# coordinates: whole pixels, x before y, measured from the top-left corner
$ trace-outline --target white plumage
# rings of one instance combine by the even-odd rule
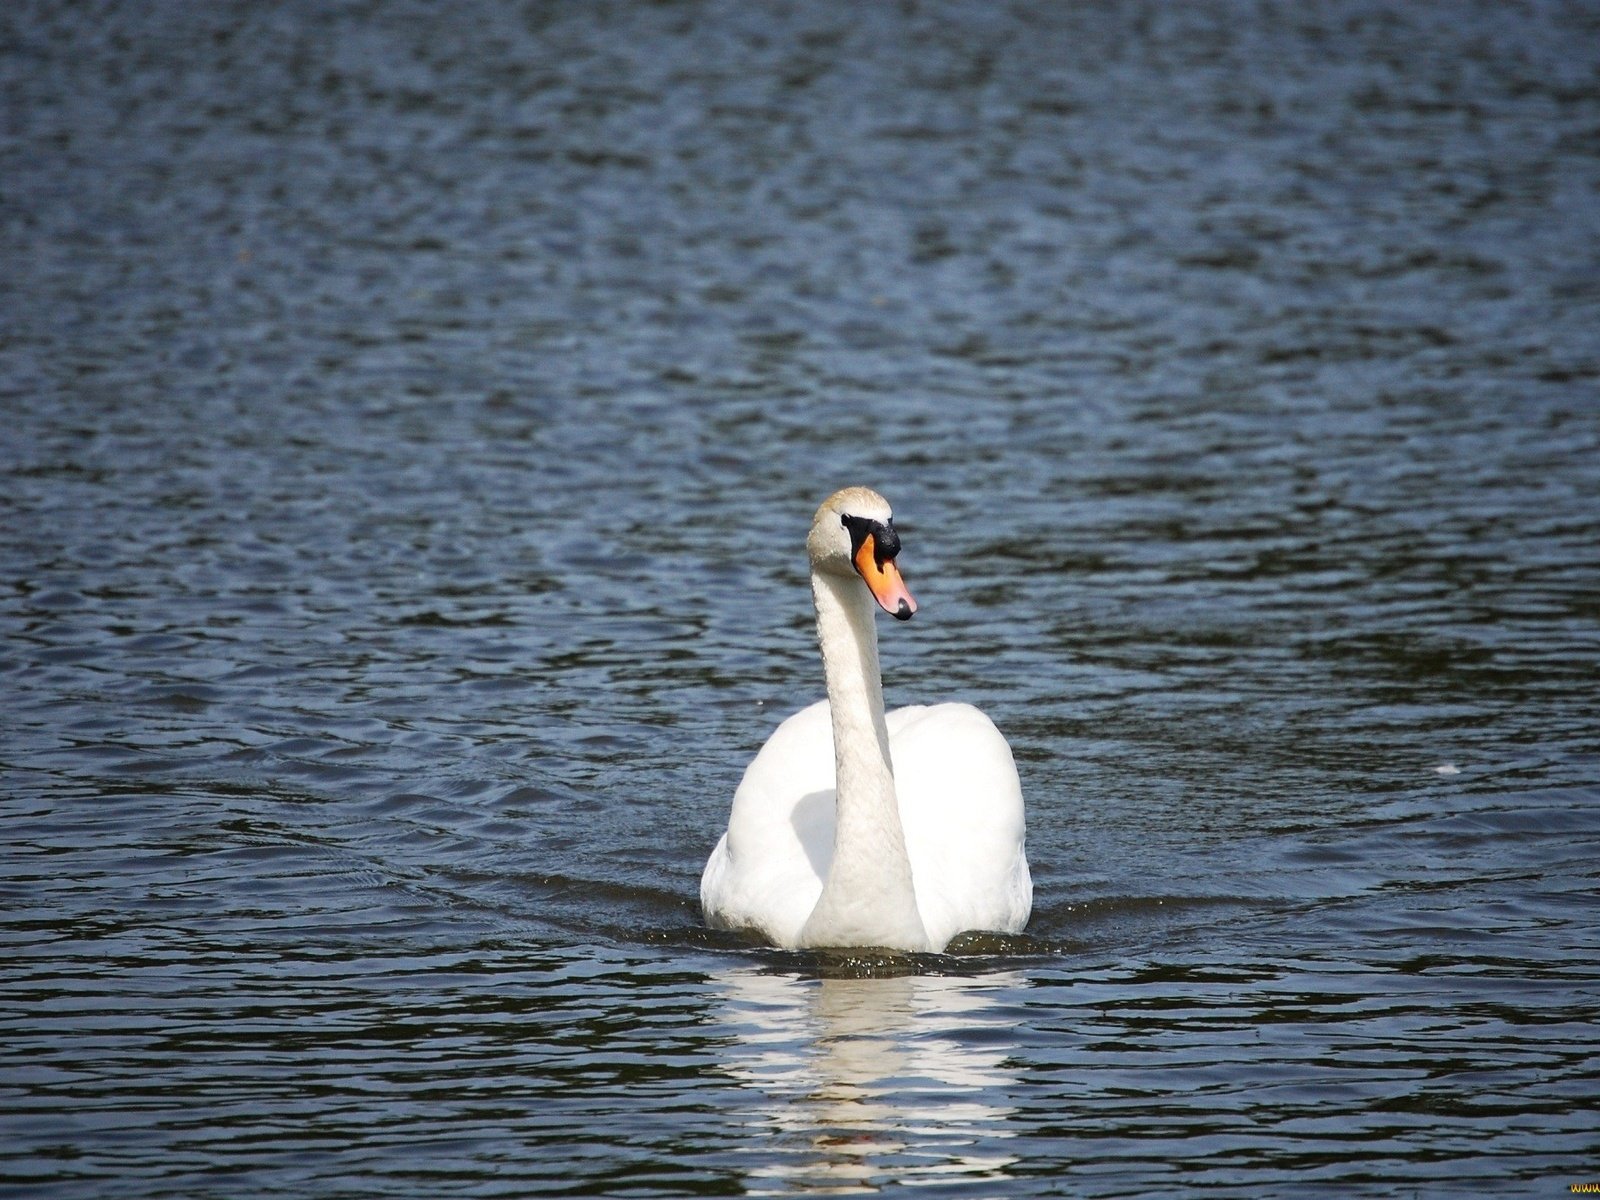
[[[736,792],[727,830],[708,860],[700,889],[705,919],[714,928],[752,929],[777,946],[877,946],[910,951],[937,951],[965,930],[1020,931],[1030,915],[1032,887],[1024,847],[1024,812],[1020,784],[1008,743],[989,719],[972,705],[956,703],[883,710],[872,602],[906,620],[916,608],[893,562],[899,547],[887,502],[866,488],[850,488],[831,496],[818,511],[808,542],[819,634],[829,697],[784,720],[750,764]]]

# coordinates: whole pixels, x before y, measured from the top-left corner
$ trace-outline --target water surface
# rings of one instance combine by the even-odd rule
[[[949,4],[581,5],[10,5],[0,15],[0,681],[1,1191],[23,1197],[778,1194],[949,1184],[952,1194],[1548,1194],[1599,1177],[1600,849],[1600,24],[1586,7]],[[768,952],[700,927],[696,883],[743,767],[780,718],[821,694],[801,544],[818,500],[857,481],[892,498],[919,617],[881,630],[890,704],[961,698],[983,705],[1012,741],[1024,781],[1037,902],[1027,936],[915,961]]]

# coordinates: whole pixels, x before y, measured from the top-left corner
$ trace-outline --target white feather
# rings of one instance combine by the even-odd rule
[[[1024,810],[1020,783],[1009,745],[988,717],[971,705],[955,703],[883,711],[871,598],[861,580],[836,568],[840,550],[830,528],[844,511],[889,512],[885,502],[863,489],[848,489],[823,504],[809,540],[819,629],[830,696],[783,721],[750,764],[735,794],[728,828],[706,863],[701,886],[702,908],[711,927],[753,930],[778,946],[882,946],[910,950],[942,950],[956,934],[970,930],[1020,931],[1031,912],[1032,887],[1024,847]],[[845,805],[853,815],[840,837],[838,780],[847,781]],[[879,729],[886,731],[890,762],[884,764]]]

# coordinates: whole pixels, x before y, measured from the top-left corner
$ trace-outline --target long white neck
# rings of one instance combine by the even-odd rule
[[[812,572],[812,586],[831,715],[836,777],[836,817],[833,859],[819,900],[801,932],[802,946],[877,946],[922,952],[932,948],[919,915],[895,789],[884,708],[872,598],[858,580]]]

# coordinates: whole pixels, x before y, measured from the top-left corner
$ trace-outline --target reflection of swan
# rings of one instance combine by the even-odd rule
[[[1024,816],[1020,785],[1008,743],[985,715],[968,704],[949,704],[884,711],[872,600],[903,621],[916,610],[894,561],[900,547],[886,500],[866,488],[847,488],[820,506],[807,541],[814,603],[829,698],[786,719],[749,765],[734,798],[729,827],[707,862],[700,890],[706,921],[715,928],[752,928],[779,946],[877,946],[910,951],[940,950],[962,930],[1021,931],[1031,910],[1032,887],[1024,851]]]
[[[1002,1177],[1018,1157],[988,1143],[1013,1136],[1004,1122],[1015,1110],[1006,1103],[1017,1083],[1007,1064],[1009,1020],[995,1008],[995,993],[1021,985],[1016,975],[993,975],[975,979],[940,976],[808,980],[738,968],[722,977],[729,996],[721,1019],[737,1036],[726,1048],[725,1070],[760,1095],[761,1117],[777,1134],[752,1172],[751,1191],[864,1191],[891,1180],[978,1181]]]

